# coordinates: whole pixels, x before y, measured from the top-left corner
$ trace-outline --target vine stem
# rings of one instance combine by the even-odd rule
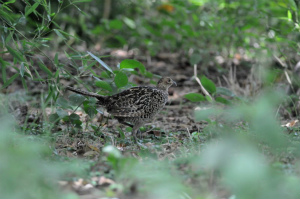
[[[210,94],[208,92],[203,86],[200,80],[197,76],[197,66],[195,63],[194,68],[194,77],[200,86],[201,91],[202,91],[205,96],[209,96],[209,97],[213,102],[214,100]]]

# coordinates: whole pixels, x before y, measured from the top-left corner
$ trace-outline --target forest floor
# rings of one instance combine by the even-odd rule
[[[103,158],[102,149],[109,144],[115,146],[126,157],[132,157],[141,161],[145,158],[140,155],[141,150],[145,150],[151,153],[157,160],[176,160],[177,153],[188,145],[189,141],[196,136],[200,146],[214,135],[200,134],[208,123],[204,121],[195,121],[194,114],[196,108],[205,109],[211,105],[207,103],[192,103],[183,97],[188,93],[201,93],[200,87],[194,79],[194,67],[189,64],[187,58],[179,53],[161,53],[153,57],[140,54],[133,51],[117,50],[107,50],[98,54],[111,56],[101,59],[113,69],[122,59],[135,59],[144,64],[147,70],[157,75],[171,77],[178,84],[169,89],[169,102],[153,122],[143,127],[141,141],[147,149],[139,149],[137,145],[133,143],[130,129],[120,124],[114,119],[98,114],[94,118],[90,118],[79,108],[75,113],[80,116],[83,128],[75,132],[66,122],[60,122],[50,131],[53,137],[52,148],[56,156],[71,158],[76,158],[93,161],[93,166],[90,167],[90,173],[98,171],[98,174],[83,178],[78,177],[75,181],[59,181],[60,186],[65,190],[76,193],[82,198],[99,198],[107,196],[109,187],[118,184],[110,173],[111,168]],[[249,98],[259,92],[261,86],[261,82],[256,82],[254,71],[250,67],[254,62],[236,54],[232,60],[225,60],[221,56],[212,57],[212,62],[205,65],[198,64],[198,75],[204,75],[210,79],[219,87],[226,87],[238,96]],[[43,123],[42,111],[38,105],[41,96],[47,88],[47,84],[37,84],[33,82],[28,83],[28,93],[25,93],[21,82],[16,82],[6,89],[7,96],[11,99],[10,108],[22,128],[32,129],[24,132],[29,135],[43,135],[43,129],[38,125],[31,124]],[[126,194],[117,188],[109,188],[115,193],[111,196],[123,198],[139,198],[139,193],[135,193],[137,185],[133,183]],[[137,85],[149,85],[149,79],[132,75],[128,79]],[[221,186],[214,190],[218,198],[228,198],[231,194]],[[61,88],[75,84],[74,81],[61,78]],[[47,107],[45,111],[47,118],[54,111],[56,107]],[[294,117],[287,115],[281,119],[283,124],[294,119]],[[71,93],[62,91],[62,96],[67,100]],[[93,78],[89,76],[82,79],[87,82],[92,82]],[[96,130],[90,126],[97,126],[102,134],[95,134]],[[196,183],[191,179],[187,179],[185,183],[190,184]],[[208,186],[214,186],[209,178]],[[72,109],[67,111],[72,114]],[[13,74],[13,70],[7,74]],[[101,111],[106,112],[100,108]]]

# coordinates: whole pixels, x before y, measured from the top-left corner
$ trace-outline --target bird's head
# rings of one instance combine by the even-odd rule
[[[164,90],[168,90],[168,88],[172,86],[174,84],[177,86],[176,82],[174,81],[169,77],[164,77],[160,79],[157,84],[157,87]]]

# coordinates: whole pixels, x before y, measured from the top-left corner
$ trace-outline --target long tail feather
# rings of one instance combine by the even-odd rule
[[[102,104],[104,102],[106,97],[95,93],[85,91],[78,89],[76,89],[72,87],[67,86],[69,87],[66,87],[66,89],[74,92],[79,94],[91,97],[94,97],[98,99],[100,101],[97,103]]]

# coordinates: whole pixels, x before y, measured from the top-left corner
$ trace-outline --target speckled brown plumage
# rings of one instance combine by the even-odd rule
[[[135,139],[137,141],[136,134],[141,126],[148,122],[151,122],[157,113],[164,107],[168,100],[168,88],[175,83],[172,79],[168,77],[164,77],[159,80],[156,87],[145,86],[133,87],[117,94],[110,96],[102,96],[95,93],[88,92],[76,89],[71,87],[67,87],[67,89],[80,94],[88,96],[98,98],[98,104],[106,108],[108,113],[112,115],[121,123],[132,127],[132,131]]]

